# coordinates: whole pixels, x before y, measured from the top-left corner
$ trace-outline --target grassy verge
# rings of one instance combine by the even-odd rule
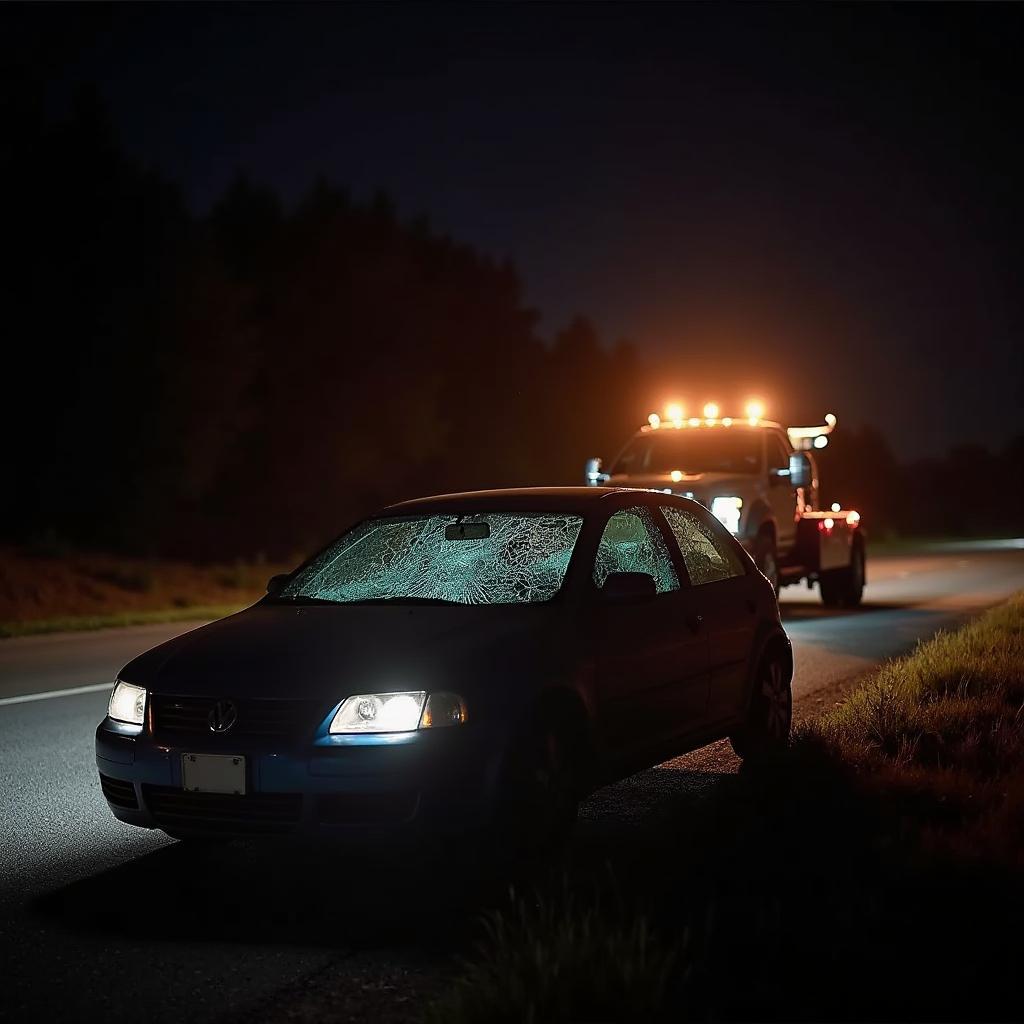
[[[1024,595],[954,633],[940,635],[877,672],[841,708],[800,730],[788,752],[770,763],[721,779],[708,799],[688,797],[683,786],[677,803],[657,826],[575,852],[556,879],[532,882],[489,916],[478,946],[451,989],[426,1012],[430,1021],[765,1019],[1015,1019],[1019,1010],[1019,923],[1024,904]]]
[[[0,547],[0,638],[66,630],[84,630],[135,624],[217,618],[246,606],[263,595],[267,578],[283,568],[261,563],[238,563],[202,566],[164,560],[136,559],[85,553],[40,554]]]

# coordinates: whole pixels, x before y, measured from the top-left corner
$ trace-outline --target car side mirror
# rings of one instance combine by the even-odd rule
[[[606,578],[601,590],[602,597],[606,601],[616,603],[640,603],[654,598],[657,594],[655,580],[649,574],[641,572],[611,572]]]
[[[290,573],[275,574],[268,580],[266,588],[267,594],[273,596],[280,593],[291,577]]]
[[[585,484],[588,486],[601,486],[609,480],[609,474],[602,471],[602,459],[599,457],[592,457],[586,461],[585,468]]]
[[[809,458],[806,454],[799,452],[790,455],[790,461],[789,479],[792,486],[804,488],[812,486],[814,474],[813,467]]]

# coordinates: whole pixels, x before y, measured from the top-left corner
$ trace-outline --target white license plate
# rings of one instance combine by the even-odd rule
[[[205,754],[183,753],[182,758],[182,781],[185,791],[244,795],[246,791],[245,757],[236,755]]]

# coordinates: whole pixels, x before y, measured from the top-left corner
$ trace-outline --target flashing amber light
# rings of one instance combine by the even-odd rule
[[[831,511],[835,513],[840,511],[841,507],[840,503],[834,502],[831,506]]]
[[[680,482],[683,477],[683,473],[677,469],[670,472],[670,476],[672,481],[676,483]]]
[[[661,421],[660,416],[656,413],[652,412],[648,418],[648,423],[652,429],[659,429]]]
[[[727,427],[731,426],[733,423],[733,419],[730,417],[726,417],[722,419],[722,424]]]
[[[814,438],[813,445],[815,449],[823,449],[829,444],[828,437],[824,434],[820,434]]]
[[[847,515],[847,524],[851,527],[856,527],[859,523],[861,519],[860,513],[855,510],[851,510]]]
[[[688,422],[690,426],[699,426],[701,422],[699,418],[695,417],[691,417]]]
[[[707,402],[703,409],[704,417],[707,419],[714,419],[718,417],[719,413],[719,406],[713,402]]]
[[[765,411],[765,406],[764,402],[758,399],[752,399],[745,405],[745,416],[753,423],[763,418]]]
[[[679,426],[684,416],[684,407],[679,403],[671,403],[666,406],[666,418]]]
[[[837,423],[837,417],[833,413],[829,412],[830,413],[826,413],[824,418],[826,423],[829,427],[835,427]]]

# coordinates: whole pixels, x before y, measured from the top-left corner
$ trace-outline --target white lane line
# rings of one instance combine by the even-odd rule
[[[4,698],[0,698],[0,706],[12,705],[74,695],[109,690],[114,686],[111,682],[77,687],[22,695]]]

